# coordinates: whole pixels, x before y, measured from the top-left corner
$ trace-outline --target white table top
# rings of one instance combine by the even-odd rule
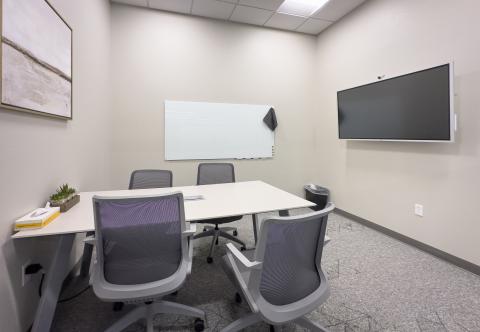
[[[282,190],[261,181],[249,181],[223,184],[151,189],[128,190],[93,192],[85,192],[80,194],[80,202],[67,212],[62,214],[42,229],[32,230],[22,230],[13,235],[12,238],[22,238],[85,232],[94,230],[92,197],[96,195],[107,196],[123,196],[144,195],[176,192],[181,191],[185,196],[202,195],[204,199],[198,200],[184,200],[186,221],[195,221],[213,218],[240,215],[244,215],[314,206],[315,204]]]

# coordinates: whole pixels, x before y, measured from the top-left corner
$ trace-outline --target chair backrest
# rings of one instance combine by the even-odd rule
[[[171,171],[167,170],[136,170],[131,174],[129,186],[129,189],[142,189],[157,188],[172,187],[172,180],[173,176]]]
[[[222,183],[230,183],[235,182],[234,164],[229,163],[202,163],[198,165],[197,181],[197,185],[219,184]]]
[[[333,209],[333,203],[324,210],[304,215],[287,217],[277,217],[264,220],[261,227],[260,238],[255,253],[255,260],[263,262],[260,270],[252,272],[249,285],[253,292],[261,295],[268,303],[278,306],[291,304],[301,300],[313,293],[319,288],[322,282],[321,260],[328,216]]]
[[[96,237],[97,263],[106,282],[117,285],[134,285],[143,284],[164,279],[174,274],[179,267],[188,250],[187,243],[181,237],[186,228],[184,215],[183,196],[180,192],[171,194],[139,197],[101,197],[95,196],[93,200]]]

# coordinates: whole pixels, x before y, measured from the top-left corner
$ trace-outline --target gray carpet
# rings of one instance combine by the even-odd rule
[[[326,327],[331,331],[372,331],[439,332],[443,331],[480,332],[480,277],[470,273],[343,217],[333,214],[329,220],[328,233],[332,240],[324,250],[323,267],[328,275],[331,287],[331,295],[328,301],[309,316]],[[218,331],[232,321],[248,313],[246,304],[239,305],[235,303],[233,286],[224,275],[220,265],[220,258],[225,252],[222,241],[217,250],[214,263],[210,265],[205,262],[210,239],[199,239],[195,244],[193,272],[180,292],[170,300],[202,308],[207,314],[206,331]],[[129,310],[128,306],[121,312],[113,312],[111,304],[101,302],[89,290],[73,300],[58,305],[52,331],[102,331]],[[161,331],[193,331],[192,319],[170,315],[158,315],[155,320]],[[239,237],[247,241],[247,246],[253,246],[251,218],[247,217],[235,223],[239,230]],[[260,323],[247,331],[269,331],[268,325]],[[129,332],[143,331],[142,323],[137,323],[125,330]],[[284,327],[282,331],[304,331],[292,324]],[[291,212],[297,215],[302,210]]]

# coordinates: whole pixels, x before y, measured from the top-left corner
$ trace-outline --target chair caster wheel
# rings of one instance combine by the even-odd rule
[[[210,264],[213,262],[213,258],[211,257],[207,257],[207,263]]]
[[[275,332],[275,327],[273,325],[269,325],[270,329],[270,332]]]
[[[243,303],[242,302],[242,298],[241,296],[238,292],[236,293],[235,294],[235,302],[239,304]]]
[[[207,230],[207,228],[205,226],[203,229],[203,232],[206,232]]]
[[[238,236],[238,234],[237,230],[234,230],[233,233],[234,236]]]
[[[204,325],[204,321],[202,319],[198,318],[196,318],[194,324],[194,329],[196,332],[200,332],[204,331],[205,327]]]
[[[171,293],[171,295],[176,296],[178,295],[178,291],[174,291],[176,292]]]
[[[114,302],[113,305],[113,311],[116,312],[121,311],[123,309],[124,303],[122,302]]]
[[[246,251],[246,247],[242,246],[240,249],[240,251]]]

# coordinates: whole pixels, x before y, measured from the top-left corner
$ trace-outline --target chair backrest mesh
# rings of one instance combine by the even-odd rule
[[[326,224],[328,215],[307,221],[298,221],[294,220],[290,223],[271,223],[268,227],[267,240],[260,284],[260,293],[270,303],[276,305],[286,305],[297,301],[311,294],[320,286],[321,279],[317,268],[320,264],[321,253],[323,241],[319,242],[322,231]]]
[[[132,172],[130,180],[129,189],[142,189],[157,188],[172,187],[172,172],[167,170],[137,170]]]
[[[155,197],[95,200],[96,230],[100,234],[103,246],[99,252],[102,254],[104,275],[106,281],[113,284],[125,285],[142,284],[167,278],[176,272],[181,262],[182,255],[181,234],[181,217],[179,196],[168,196]]]
[[[200,185],[215,184],[226,183],[230,183],[235,182],[234,168],[233,164],[227,163],[202,163],[198,165],[197,184]]]

